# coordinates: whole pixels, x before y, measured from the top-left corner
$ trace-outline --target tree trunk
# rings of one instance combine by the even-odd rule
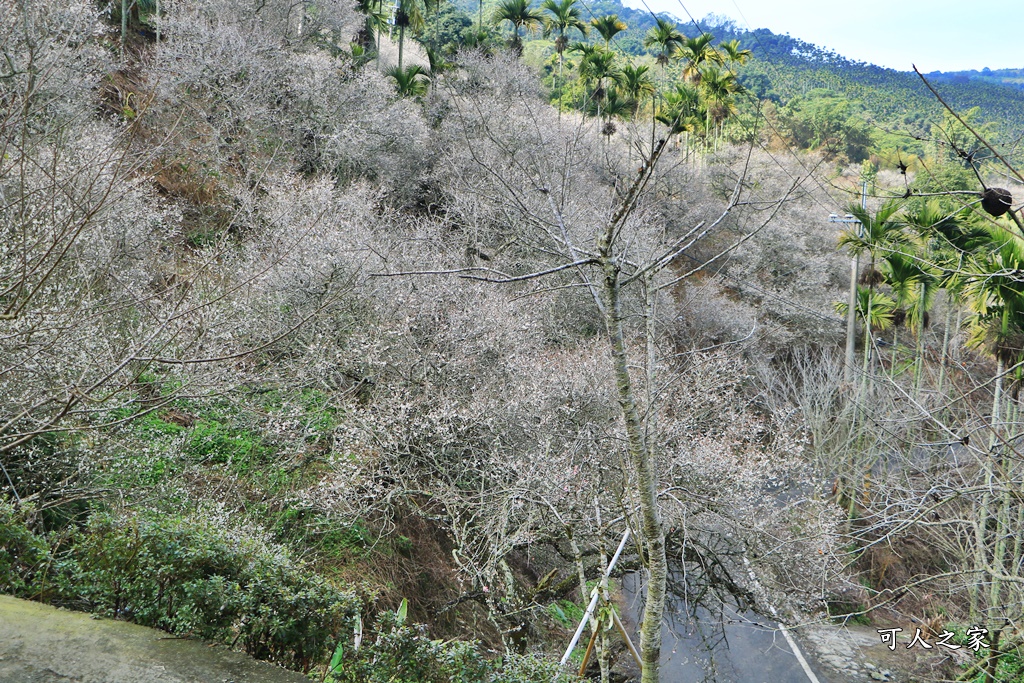
[[[987,562],[987,546],[988,540],[987,525],[991,509],[992,489],[994,482],[994,470],[991,453],[998,440],[999,417],[1002,389],[1003,362],[1000,358],[997,362],[997,369],[991,419],[991,432],[988,453],[981,455],[985,474],[985,489],[974,519],[975,545],[975,569],[978,573],[969,590],[971,620],[976,622],[980,615],[979,609],[980,595],[979,587],[991,578],[990,569]]]
[[[647,557],[648,577],[647,593],[642,617],[640,653],[643,665],[641,683],[657,683],[660,659],[661,631],[666,594],[667,572],[667,560],[662,522],[658,502],[658,484],[628,369],[628,359],[625,345],[620,294],[619,267],[610,254],[611,234],[606,234],[601,241],[603,277],[604,316],[609,339],[620,408],[625,422],[629,460],[637,473],[638,493],[641,512],[642,540]]]
[[[128,26],[129,0],[121,0],[121,34],[120,39],[121,57],[123,60],[125,53],[125,48],[127,36]]]
[[[401,71],[403,62],[404,31],[405,29],[404,25],[399,27],[399,45],[398,62],[398,66]]]
[[[919,299],[921,308],[918,322],[916,354],[916,362],[914,384],[914,395],[917,400],[920,396],[920,391],[923,374],[924,358],[924,336],[925,332],[924,321],[924,317],[926,313],[925,305],[926,289],[923,283],[919,285]]]
[[[559,90],[558,109],[558,117],[560,121],[562,111],[562,102],[564,86],[563,73],[563,49],[558,51],[559,59],[558,86]],[[561,33],[560,38],[564,36]]]
[[[940,362],[939,375],[937,385],[937,393],[941,396],[945,377],[947,362],[947,356],[949,348],[950,332],[954,302],[953,296],[947,293],[947,309],[946,313],[942,345],[940,357]]]

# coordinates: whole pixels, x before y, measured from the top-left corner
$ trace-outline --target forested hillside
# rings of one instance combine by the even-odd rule
[[[769,100],[780,106],[816,105],[821,96],[842,98],[863,127],[863,159],[873,154],[890,168],[897,167],[896,150],[902,151],[904,158],[924,155],[924,147],[932,137],[930,127],[942,121],[942,108],[920,78],[909,69],[901,72],[845,58],[831,50],[761,28],[750,30],[725,17],[712,15],[697,21],[664,15],[684,35],[692,38],[708,33],[718,45],[736,40],[753,54],[748,62],[735,66],[739,81],[753,98],[738,98],[738,107],[751,112],[758,101]],[[1006,69],[992,71],[943,74],[939,72],[927,74],[950,106],[960,112],[979,108],[978,120],[992,124],[991,133],[1008,145],[1008,153],[1020,159],[1019,131],[1024,128],[1024,94],[1021,90],[1020,70]],[[579,13],[585,24],[601,16],[616,15],[627,27],[615,36],[616,49],[649,64],[659,49],[644,42],[658,18],[645,9],[624,7],[619,0],[580,3]],[[535,56],[536,62],[555,51],[551,44]],[[540,44],[547,43],[537,31],[531,37]],[[599,40],[596,31],[588,40]],[[789,141],[798,145],[803,141],[798,139]],[[832,125],[846,123],[837,119]]]
[[[933,72],[926,75],[940,83],[949,82],[962,83],[972,81],[1001,84],[1024,89],[1024,69],[993,69],[985,68],[980,71],[975,70],[951,72]]]
[[[665,21],[627,26],[637,15],[589,17],[576,0],[467,6],[275,0],[0,0],[0,547],[0,592],[203,638],[332,683],[566,683],[577,680],[672,682],[662,623],[716,630],[694,653],[717,652],[729,623],[759,616],[772,628],[861,624],[952,643],[961,653],[907,661],[901,674],[923,680],[1017,681],[1024,675],[1024,558],[1019,386],[1024,382],[1024,240],[1019,210],[1024,184],[992,109],[961,114],[1004,158],[974,152],[984,144],[951,111],[914,121],[928,138],[887,158],[870,108],[837,90],[796,92],[777,73],[833,74],[819,52],[772,68],[723,25],[715,42]],[[709,680],[730,680],[712,655],[701,661]],[[622,596],[633,585],[640,606],[631,620]],[[904,92],[883,74],[869,92]],[[760,63],[768,92],[753,92]],[[559,661],[574,632],[582,641]]]

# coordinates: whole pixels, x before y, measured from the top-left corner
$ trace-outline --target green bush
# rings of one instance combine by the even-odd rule
[[[397,613],[387,612],[379,616],[372,634],[365,638],[363,647],[357,651],[346,644],[339,645],[332,662],[332,669],[329,680],[333,683],[567,683],[574,679],[557,662],[538,655],[511,655],[503,659],[487,659],[474,642],[430,640],[423,625],[405,625],[405,604]]]
[[[264,450],[258,435],[246,430],[234,428],[214,420],[201,420],[194,425],[185,445],[185,454],[198,461],[206,461],[217,464],[227,464],[232,463],[243,470],[247,468],[251,460],[258,461]]]
[[[394,613],[386,612],[379,616],[375,629],[376,635],[366,646],[342,659],[334,674],[334,683],[478,683],[486,680],[493,666],[472,643],[461,641],[446,642],[430,639],[421,625],[408,626],[403,624],[404,619]]]
[[[57,572],[63,598],[107,615],[170,631],[228,643],[237,642],[251,655],[303,671],[325,661],[342,633],[350,633],[359,602],[354,594],[340,590],[320,577],[304,573],[285,558],[255,543],[235,540],[210,524],[175,518],[117,518],[97,513],[85,528],[73,535],[71,548],[61,558]]]
[[[29,507],[17,509],[11,505],[0,501],[0,593],[24,597],[32,597],[42,592],[42,583],[45,579],[45,571],[49,563],[49,546],[44,538],[32,532],[26,524],[26,518],[30,511]]]

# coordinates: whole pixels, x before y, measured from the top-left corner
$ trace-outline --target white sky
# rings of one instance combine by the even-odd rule
[[[1024,68],[1024,0],[832,0],[681,0],[687,9],[697,20],[711,13],[728,16],[742,28],[766,28],[777,34],[784,34],[834,50],[845,57],[908,72],[915,63],[922,72],[998,68]],[[678,0],[645,0],[653,11],[670,13],[687,22],[687,16]],[[623,0],[627,6],[643,9],[642,0]]]

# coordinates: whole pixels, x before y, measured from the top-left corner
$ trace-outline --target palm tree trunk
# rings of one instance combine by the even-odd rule
[[[894,381],[898,354],[898,326],[894,325],[893,328],[893,344],[890,361],[890,379]],[[884,374],[884,363],[882,367]],[[882,362],[880,356],[880,363]]]
[[[954,301],[953,296],[947,292],[947,307],[944,326],[943,339],[940,357],[940,362],[939,375],[937,383],[937,390],[941,398],[945,376],[950,337],[950,330]]]
[[[914,384],[914,391],[915,399],[920,396],[920,390],[923,372],[924,356],[924,321],[926,301],[926,290],[925,286],[922,282],[919,286],[919,307],[920,305],[917,335],[916,362]]]
[[[376,61],[377,67],[379,70],[381,55],[380,57],[381,39],[383,26],[378,22],[376,36]],[[379,17],[383,17],[383,0],[378,0],[378,13]]]
[[[990,513],[994,479],[994,469],[991,457],[987,454],[982,456],[985,473],[985,489],[973,523],[975,535],[975,569],[978,574],[969,589],[970,607],[970,617],[974,622],[979,618],[980,587],[990,575],[990,570],[986,563],[988,537],[987,526]],[[1004,367],[1002,359],[998,359],[991,420],[991,433],[989,441],[989,454],[998,441],[999,417],[1002,389],[1002,378]]]
[[[1013,493],[1010,483],[1006,478],[1012,467],[1013,463],[1009,453],[1004,451],[1000,464],[1000,474],[998,483],[1002,486],[1003,490],[995,511],[996,526],[994,538],[995,541],[991,566],[991,578],[989,600],[989,608],[1005,604],[1002,600],[1003,577],[1005,565],[1004,563],[1008,538],[1011,532],[1010,517],[1013,505]],[[991,633],[996,633],[1002,624],[1000,619],[994,614],[990,614],[988,627]],[[1012,403],[1007,412],[1007,423],[1012,422]],[[990,643],[994,649],[998,647],[997,642]],[[995,443],[998,448],[1000,440]]]
[[[404,33],[405,29],[404,25],[399,27],[399,42],[398,65],[399,69],[402,69],[403,59]]]
[[[121,0],[121,26],[120,47],[121,57],[123,60],[125,53],[125,48],[127,36],[128,26],[129,0]]]
[[[558,117],[560,121],[562,110],[562,100],[564,87],[563,74],[563,51],[559,50],[559,73],[558,78],[559,84]],[[560,34],[560,38],[564,35]]]

